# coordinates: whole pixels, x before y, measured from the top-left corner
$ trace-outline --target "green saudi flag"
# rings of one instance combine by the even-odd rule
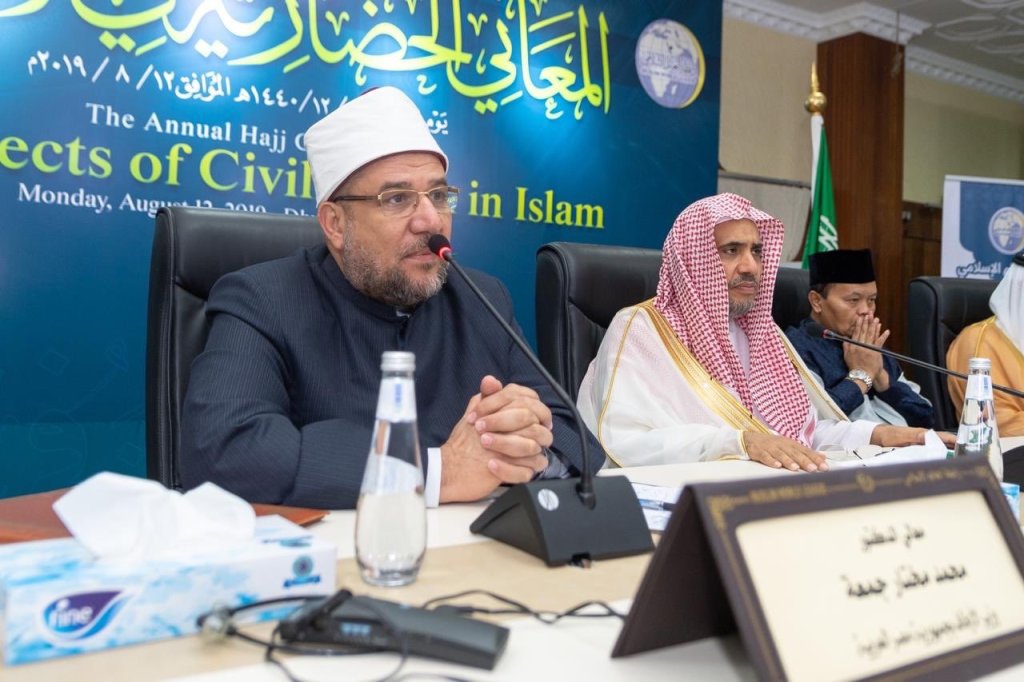
[[[835,225],[835,206],[827,143],[821,114],[814,114],[811,119],[815,174],[812,180],[812,195],[811,212],[803,254],[802,267],[807,269],[810,254],[825,251],[838,249],[838,237]]]

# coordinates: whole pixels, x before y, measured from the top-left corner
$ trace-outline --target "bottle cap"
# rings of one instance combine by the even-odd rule
[[[980,370],[991,371],[991,362],[990,358],[976,357],[974,358],[970,358],[968,365],[969,371]]]
[[[414,371],[415,367],[415,354],[407,351],[386,351],[382,354],[381,367],[381,371]]]

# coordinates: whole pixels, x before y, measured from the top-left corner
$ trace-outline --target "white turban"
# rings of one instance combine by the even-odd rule
[[[437,154],[447,172],[448,160],[435,140],[416,105],[401,90],[387,86],[373,89],[349,101],[310,127],[305,135],[305,144],[315,189],[317,206],[321,204],[354,172],[368,163],[389,155],[406,152],[428,152]]]
[[[996,322],[999,327],[1021,352],[1024,352],[1024,265],[1018,264],[1019,260],[1023,260],[1024,251],[1014,259],[990,298],[989,305],[996,318]]]

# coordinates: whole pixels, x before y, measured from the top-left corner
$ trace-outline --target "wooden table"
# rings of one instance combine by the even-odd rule
[[[375,588],[361,583],[353,556],[354,511],[334,512],[310,529],[339,548],[338,585],[362,594],[418,605],[429,599],[470,589],[486,589],[538,609],[562,610],[588,600],[613,601],[620,610],[626,610],[651,557],[647,555],[595,562],[589,570],[571,567],[548,568],[538,559],[510,547],[470,534],[467,528],[486,503],[447,506],[428,511],[428,553],[418,581],[403,588]],[[470,680],[570,679],[617,680],[628,682],[689,679],[752,680],[755,675],[736,636],[703,640],[613,661],[608,657],[622,623],[615,618],[592,620],[567,620],[550,627],[525,618],[506,622],[512,630],[508,648],[494,672],[443,664],[416,658],[409,661],[404,672],[443,672]],[[0,666],[0,680],[7,682],[74,680],[135,681],[186,677],[192,682],[279,682],[284,679],[280,671],[262,663],[263,650],[240,641],[205,642],[198,636],[191,636],[8,668]],[[673,486],[696,482],[791,474],[744,461],[734,461],[607,470],[602,475],[627,475],[635,482]],[[377,679],[391,672],[398,659],[395,653],[343,658],[295,657],[288,660],[297,675],[310,680]],[[1022,669],[1011,669],[985,679],[993,680],[1021,679]],[[251,628],[253,632],[265,637],[271,627],[266,624]]]
[[[338,587],[347,587],[354,592],[417,605],[429,599],[474,588],[485,589],[525,603],[537,609],[562,610],[588,600],[616,601],[626,610],[649,561],[650,554],[596,562],[588,569],[569,567],[548,568],[539,559],[468,531],[469,525],[487,503],[448,505],[428,511],[428,550],[421,574],[415,584],[399,588],[376,588],[362,583],[354,559],[354,511],[335,511],[309,529],[339,547]],[[32,680],[102,680],[108,682],[162,679],[238,669],[242,680],[259,674],[263,651],[242,641],[206,642],[195,635],[11,667],[0,666],[0,681],[13,682]],[[686,481],[745,477],[775,473],[759,464],[738,461],[614,470],[604,473],[629,476],[643,483],[679,485]],[[502,669],[521,638],[515,635],[494,674],[463,667],[449,667],[455,674],[475,679],[509,679]],[[373,666],[384,675],[398,658],[391,654],[327,662],[334,666]],[[608,654],[620,626],[618,619],[603,619],[598,629],[607,645],[599,662],[602,667],[609,664]],[[541,629],[536,636],[549,638],[568,628],[563,624]],[[415,658],[408,663],[409,670],[427,670],[432,664]],[[280,672],[268,667],[269,680],[284,679]],[[270,626],[256,626],[252,631],[267,634]],[[671,666],[674,680],[678,675],[678,661]],[[320,665],[326,662],[300,662],[298,666]],[[709,643],[713,651],[723,648],[721,643]]]

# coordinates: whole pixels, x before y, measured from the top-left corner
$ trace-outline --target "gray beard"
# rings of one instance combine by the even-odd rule
[[[738,303],[729,302],[729,318],[734,320],[747,314],[754,307],[755,301],[750,299],[750,301]]]
[[[398,266],[385,270],[380,270],[357,240],[352,240],[351,223],[347,222],[344,233],[345,245],[342,249],[340,267],[346,278],[356,289],[370,298],[398,308],[412,308],[438,293],[447,279],[448,263],[443,261],[436,277],[422,284],[409,280]],[[426,236],[422,244],[418,244],[408,254],[415,253],[425,248]]]
[[[730,298],[729,305],[729,319],[734,320],[747,314],[754,306],[757,297],[746,302],[734,303]],[[752,276],[746,275],[740,275],[733,278],[729,283],[729,287],[731,288],[745,282],[758,283],[757,279]]]

